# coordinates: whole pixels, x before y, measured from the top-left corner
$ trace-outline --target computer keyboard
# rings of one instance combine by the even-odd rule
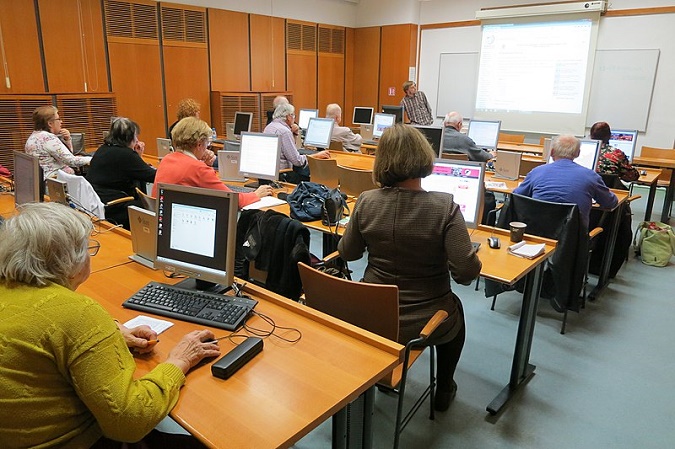
[[[242,325],[258,302],[254,299],[221,295],[186,289],[156,282],[150,282],[130,298],[123,303],[123,307],[173,318],[231,331],[235,330]]]
[[[234,185],[226,184],[228,188],[232,191],[236,193],[247,193],[252,192],[256,190],[255,188],[242,186],[238,185]]]
[[[364,140],[362,143],[364,144],[377,146],[378,145],[378,141],[376,140]]]

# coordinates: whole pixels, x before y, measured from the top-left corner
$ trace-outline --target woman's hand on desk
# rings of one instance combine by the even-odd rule
[[[181,340],[170,352],[166,362],[173,364],[180,368],[185,374],[203,359],[209,357],[216,357],[220,355],[220,349],[212,331],[206,330],[194,331],[184,336]]]
[[[273,195],[273,187],[270,185],[261,185],[255,190],[255,194],[260,198]]]
[[[140,354],[151,352],[157,342],[157,334],[147,325],[138,326],[130,329],[118,322],[116,323],[122,334],[128,347]]]

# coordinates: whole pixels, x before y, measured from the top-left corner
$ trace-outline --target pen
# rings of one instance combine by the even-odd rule
[[[158,343],[159,341],[158,339],[155,339],[151,340],[147,340],[147,344],[149,345],[153,345]]]

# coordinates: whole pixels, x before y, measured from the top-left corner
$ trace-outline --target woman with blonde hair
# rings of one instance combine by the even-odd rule
[[[357,260],[368,250],[368,263],[363,277],[364,282],[397,285],[399,289],[400,319],[399,342],[404,344],[419,335],[422,328],[438,309],[448,311],[448,317],[431,339],[438,353],[437,366],[438,387],[434,405],[437,411],[445,411],[454,397],[457,387],[453,379],[465,339],[464,317],[461,302],[451,289],[451,277],[460,284],[467,285],[480,274],[481,264],[472,246],[463,216],[450,194],[422,190],[421,179],[433,172],[434,154],[429,143],[417,129],[408,125],[398,124],[386,129],[379,143],[372,177],[381,188],[364,192],[359,197],[338,249],[345,260]]]

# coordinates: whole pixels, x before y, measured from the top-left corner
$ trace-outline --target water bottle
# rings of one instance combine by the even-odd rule
[[[217,139],[217,135],[216,130],[215,128],[212,128],[212,138],[213,140]]]

